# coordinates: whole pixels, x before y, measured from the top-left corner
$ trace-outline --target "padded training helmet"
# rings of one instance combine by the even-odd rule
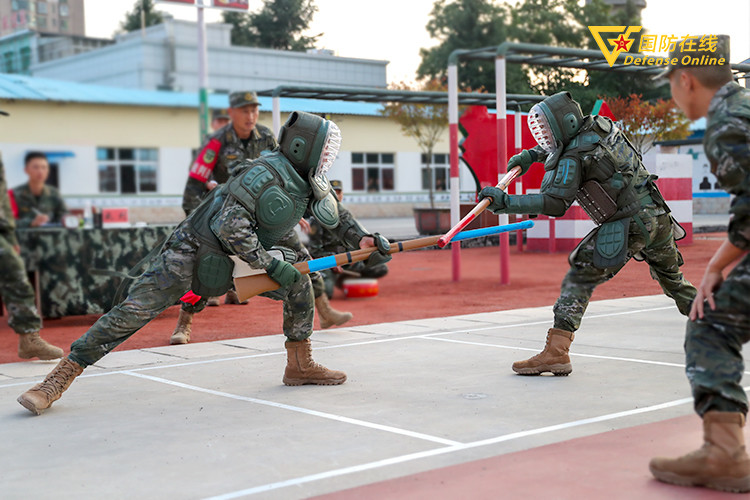
[[[296,111],[291,114],[286,122],[281,128],[279,136],[279,144],[281,152],[294,166],[303,177],[324,177],[337,155],[341,145],[341,135],[338,127],[331,121],[309,113]]]
[[[554,152],[560,142],[564,148],[578,132],[583,122],[583,115],[579,104],[574,100],[569,92],[564,91],[551,96],[533,106],[529,112],[528,125],[537,143],[549,153]]]

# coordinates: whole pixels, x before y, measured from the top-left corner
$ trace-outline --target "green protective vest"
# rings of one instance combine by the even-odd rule
[[[257,236],[262,246],[266,249],[270,248],[296,225],[309,206],[314,215],[325,228],[332,229],[339,225],[337,205],[334,196],[329,189],[327,193],[320,193],[321,199],[313,199],[313,192],[308,182],[299,175],[289,161],[279,151],[261,156],[248,170],[240,173],[227,183],[227,192],[250,212],[255,214]]]
[[[578,135],[570,142],[561,156],[560,162],[576,159],[581,167],[581,183],[576,194],[579,203],[594,221],[600,224],[633,216],[640,210],[642,193],[648,194],[649,190],[646,186],[649,176],[648,171],[643,167],[640,156],[621,130],[606,118],[595,116],[586,119]]]

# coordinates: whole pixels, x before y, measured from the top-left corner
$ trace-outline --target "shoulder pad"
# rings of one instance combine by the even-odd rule
[[[603,132],[607,134],[611,131],[613,125],[611,119],[601,116],[596,116],[594,119],[596,124],[599,128]]]

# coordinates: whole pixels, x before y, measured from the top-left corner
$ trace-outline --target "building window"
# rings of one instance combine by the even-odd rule
[[[60,22],[60,30],[63,31],[68,31],[69,28],[67,19],[61,19]]]
[[[38,1],[36,5],[37,7],[37,13],[40,14],[47,14],[48,12],[47,7],[47,3],[42,1]]]
[[[352,152],[352,187],[353,191],[365,191],[369,192],[394,191],[394,153],[368,153]]]
[[[14,66],[15,55],[14,52],[8,51],[3,54],[3,59],[4,71],[2,72],[9,73],[15,73]]]
[[[47,26],[47,20],[46,16],[37,16],[36,23],[37,24],[37,28],[46,28]]]
[[[68,5],[66,4],[61,3],[59,6],[59,15],[62,16],[68,16],[69,10]]]
[[[99,178],[99,191],[103,193],[136,194],[157,193],[158,151],[154,148],[97,148],[97,155]]]
[[[445,154],[432,154],[432,160],[429,164],[428,170],[428,157],[425,153],[421,155],[422,171],[422,190],[430,190],[430,182],[434,191],[447,191],[449,176],[449,155]]]
[[[22,47],[19,52],[20,52],[20,72],[27,72],[31,64],[31,47]]]

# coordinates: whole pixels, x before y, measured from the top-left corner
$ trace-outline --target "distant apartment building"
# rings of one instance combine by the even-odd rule
[[[84,37],[84,21],[83,0],[50,0],[42,1],[20,0],[0,0],[0,72],[5,73],[30,75],[32,65],[53,59],[70,56],[89,50],[113,43],[109,40]]]
[[[84,0],[0,0],[0,37],[24,30],[30,30],[42,33],[85,36],[84,9]]]

